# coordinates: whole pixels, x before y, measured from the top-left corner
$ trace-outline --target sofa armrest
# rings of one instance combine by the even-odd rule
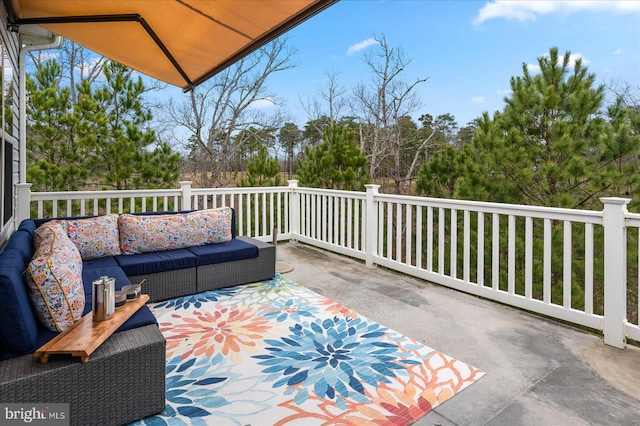
[[[166,342],[156,325],[148,325],[114,334],[94,352],[87,363],[82,363],[76,358],[53,355],[45,365],[28,355],[0,362],[0,401],[14,403],[70,403],[70,424],[75,425],[117,425],[130,422],[162,411],[165,406],[165,360]]]

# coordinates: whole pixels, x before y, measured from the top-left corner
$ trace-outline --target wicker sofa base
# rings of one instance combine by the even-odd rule
[[[197,267],[197,292],[201,292],[231,286],[259,281],[275,277],[275,247],[271,244],[267,243],[248,237],[237,237],[238,239],[257,246],[259,250],[259,257],[202,266]]]
[[[70,425],[120,425],[161,412],[165,407],[165,360],[166,342],[156,325],[149,325],[114,334],[94,352],[87,363],[81,363],[75,358],[55,356],[46,364],[40,364],[30,354],[0,362],[0,400],[15,403],[70,403]]]
[[[259,254],[258,258],[253,258],[206,265],[190,268],[128,277],[132,283],[138,283],[145,280],[142,286],[142,292],[148,294],[151,302],[160,301],[177,297],[199,293],[205,291],[270,279],[275,276],[275,247],[271,244],[245,236],[236,238],[258,247]]]
[[[191,268],[181,269],[157,273],[133,276],[128,277],[132,283],[139,283],[144,280],[142,287],[142,292],[149,295],[151,302],[163,300],[197,293],[196,283],[197,275],[197,268]]]

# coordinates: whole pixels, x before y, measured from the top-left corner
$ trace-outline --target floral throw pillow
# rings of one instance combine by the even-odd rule
[[[65,228],[58,222],[48,222],[39,227],[35,232],[40,242],[31,261],[28,266],[27,283],[31,301],[37,316],[44,326],[50,330],[59,332],[64,330],[73,324],[82,317],[85,303],[85,297],[82,279],[82,260],[76,245],[68,238]]]
[[[70,240],[75,244],[79,251],[82,258],[86,260],[118,255],[121,254],[118,224],[118,215],[114,214],[107,215],[84,219],[72,220],[67,220],[67,234]]]
[[[185,233],[184,219],[184,215],[178,214],[156,215],[139,215],[121,214],[118,220],[120,235],[120,247],[123,254],[134,254],[146,252],[152,252],[163,251],[187,247],[190,245],[187,237]]]
[[[185,222],[190,241],[192,246],[224,242],[231,241],[232,237],[231,227],[232,223],[232,210],[228,207],[221,208],[195,211],[185,215]]]

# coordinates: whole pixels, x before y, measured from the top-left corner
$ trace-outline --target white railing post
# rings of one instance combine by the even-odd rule
[[[16,191],[16,207],[17,205],[16,214],[16,227],[24,220],[30,218],[30,211],[31,191],[30,191],[32,184],[30,183],[19,183],[15,185]]]
[[[377,241],[378,219],[378,208],[374,198],[378,195],[380,185],[372,184],[365,185],[366,190],[365,203],[365,245],[365,264],[367,268],[375,268],[374,257],[377,253]]]
[[[182,194],[182,203],[181,210],[191,210],[191,199],[192,193],[191,195],[192,181],[180,181],[180,187]]]
[[[625,348],[626,344],[625,325],[627,321],[627,276],[626,272],[627,264],[626,247],[627,243],[626,234],[625,215],[627,211],[626,205],[631,201],[630,199],[613,197],[600,198],[604,205],[603,217],[604,235],[604,343],[621,349]]]
[[[291,234],[291,240],[296,241],[299,235],[300,231],[299,227],[300,223],[300,195],[297,190],[298,186],[298,180],[288,180],[288,186],[290,190],[289,217],[290,222],[289,227]]]

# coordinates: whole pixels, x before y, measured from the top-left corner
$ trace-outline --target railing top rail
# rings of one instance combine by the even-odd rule
[[[446,199],[386,194],[379,194],[375,196],[375,201],[381,201],[397,203],[403,203],[422,206],[460,210],[466,210],[485,213],[493,213],[518,216],[526,216],[536,218],[562,220],[577,221],[586,223],[601,224],[602,220],[602,211],[597,211],[535,206],[461,200]]]
[[[625,214],[625,218],[627,226],[636,227],[640,227],[640,214],[638,213],[632,213],[628,212]]]
[[[316,188],[302,187],[295,188],[295,192],[304,193],[324,195],[332,195],[342,197],[346,197],[364,200],[366,196],[366,192],[356,191],[339,190],[329,189]]]
[[[240,187],[218,188],[192,188],[191,191],[192,195],[224,194],[228,194],[249,193],[273,193],[290,192],[291,188],[287,186],[275,186],[273,187]]]
[[[69,200],[90,199],[99,198],[103,199],[110,198],[151,197],[168,196],[178,196],[182,193],[180,189],[160,189],[148,190],[107,190],[85,191],[70,191],[48,192],[31,192],[31,201],[46,200]]]

